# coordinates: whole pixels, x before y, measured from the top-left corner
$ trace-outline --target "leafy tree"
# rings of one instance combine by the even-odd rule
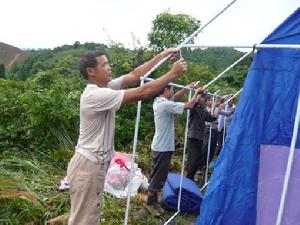
[[[0,78],[5,78],[5,68],[4,64],[0,64]]]
[[[153,26],[150,33],[148,34],[148,38],[150,42],[150,46],[154,48],[155,50],[160,51],[168,47],[173,47],[177,45],[193,33],[196,29],[200,27],[200,21],[188,15],[184,14],[178,14],[174,15],[167,11],[162,13],[157,16],[153,22]]]
[[[80,43],[81,42],[77,41],[73,44],[73,48],[75,49],[80,47]]]
[[[109,59],[110,64],[111,62],[112,69],[114,76],[119,76],[123,74],[125,74],[133,70],[133,55],[131,51],[123,47],[122,45],[118,44],[113,44],[106,52],[107,56]]]

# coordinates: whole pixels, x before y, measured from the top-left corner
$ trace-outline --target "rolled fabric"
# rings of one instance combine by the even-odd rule
[[[199,212],[201,202],[203,197],[200,191],[198,186],[195,183],[195,182],[185,177],[183,177],[182,188],[181,198],[180,211],[185,212],[189,212],[198,214]],[[166,207],[170,209],[174,209],[177,210],[178,204],[178,198],[180,187],[180,174],[170,173],[169,172],[168,177],[163,189],[163,202]]]

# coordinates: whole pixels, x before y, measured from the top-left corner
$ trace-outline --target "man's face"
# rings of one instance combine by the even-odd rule
[[[207,100],[207,105],[208,107],[212,107],[212,99],[210,98],[208,99]]]
[[[196,103],[200,104],[198,105],[203,105],[205,103],[205,99],[202,95],[198,95],[196,99]]]
[[[97,65],[95,68],[88,68],[87,70],[89,75],[95,79],[99,84],[108,84],[112,79],[112,73],[111,68],[105,55],[101,55],[101,56],[96,57]]]

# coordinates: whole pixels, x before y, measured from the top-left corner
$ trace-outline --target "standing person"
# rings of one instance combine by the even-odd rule
[[[115,152],[114,145],[115,113],[121,106],[147,98],[157,93],[170,82],[183,74],[188,69],[185,61],[179,60],[174,63],[170,71],[163,76],[140,87],[126,90],[122,90],[123,87],[133,84],[139,81],[141,76],[145,74],[156,64],[162,59],[170,54],[177,57],[178,53],[176,49],[168,49],[144,64],[138,67],[128,74],[113,80],[110,65],[104,53],[100,52],[88,52],[81,57],[79,64],[80,68],[80,73],[89,81],[81,96],[80,103],[80,128],[78,141],[75,153],[68,166],[67,174],[70,185],[71,211],[68,225],[99,225],[100,217],[100,209],[102,202],[104,185],[106,173],[111,160]]]
[[[230,99],[233,95],[227,95],[226,97],[221,100],[220,107],[220,114],[218,118],[218,144],[217,157],[220,153],[222,148],[224,143],[223,144],[224,134],[226,138],[226,133],[227,133],[230,126],[231,121],[233,117],[233,115],[235,108],[233,104],[234,99],[232,99],[225,105],[223,105],[226,99]],[[225,130],[224,128],[225,125]],[[225,135],[224,133],[225,131]]]
[[[187,168],[186,166],[187,172],[187,178],[194,180],[194,176],[198,169],[202,169],[206,162],[207,148],[205,151],[203,148],[203,144],[205,132],[205,122],[213,122],[218,118],[212,115],[206,110],[205,105],[205,95],[199,95],[193,108],[191,109],[190,114],[188,128],[188,151]]]
[[[210,153],[209,162],[211,162],[214,156],[217,144],[218,138],[218,121],[216,120],[212,122],[206,122],[205,125],[205,135],[203,147],[203,151],[207,151],[208,153],[208,147],[210,132],[210,126],[212,126],[212,128],[210,140]],[[214,116],[216,118],[218,118],[219,112],[219,108],[216,107],[216,103],[213,108],[213,104],[212,97],[208,97],[206,100],[206,108],[207,112]],[[206,156],[207,158],[207,153]]]
[[[155,128],[155,132],[151,146],[151,156],[153,161],[151,174],[150,177],[150,183],[148,188],[148,192],[147,203],[145,207],[150,213],[157,216],[161,214],[164,210],[160,206],[158,202],[158,192],[160,192],[163,187],[165,183],[167,178],[173,152],[175,151],[175,142],[174,138],[175,134],[174,123],[174,116],[177,115],[183,114],[184,109],[189,109],[193,107],[196,97],[200,91],[204,91],[201,88],[197,89],[194,96],[190,101],[185,103],[181,102],[175,102],[178,100],[187,92],[187,89],[183,89],[175,94],[174,94],[172,86],[166,86],[162,91],[160,96],[155,99],[153,105]],[[194,87],[194,83],[191,84],[186,87],[190,88]]]

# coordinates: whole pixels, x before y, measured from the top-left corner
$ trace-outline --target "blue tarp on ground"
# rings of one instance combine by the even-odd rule
[[[202,196],[200,191],[197,185],[191,180],[185,177],[183,177],[182,189],[181,200],[180,210],[184,212],[186,212],[199,213],[200,205],[202,200]],[[179,190],[180,184],[180,175],[173,173],[169,173],[168,176],[167,180],[163,189],[163,201],[164,203],[168,208],[177,210]]]
[[[197,225],[253,225],[257,224],[257,203],[258,181],[260,158],[260,150],[262,145],[273,146],[290,146],[293,131],[295,115],[296,111],[298,94],[300,90],[300,51],[289,49],[260,49],[256,54],[247,76],[244,86],[244,89],[239,102],[227,137],[222,151],[217,162],[201,206],[200,214],[196,222]],[[300,7],[261,43],[269,44],[300,44]],[[298,134],[296,148],[300,148],[300,139]],[[284,149],[284,147],[278,147],[278,149]],[[267,152],[269,147],[265,148]],[[299,199],[300,196],[294,196]]]

